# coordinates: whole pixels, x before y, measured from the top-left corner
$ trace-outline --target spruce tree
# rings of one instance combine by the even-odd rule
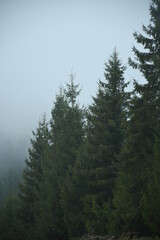
[[[130,106],[130,118],[126,135],[126,138],[120,155],[120,159],[121,165],[119,170],[119,174],[117,180],[116,189],[114,197],[114,201],[117,213],[116,218],[117,223],[115,227],[115,231],[119,233],[126,232],[134,232],[147,233],[148,231],[144,223],[142,215],[142,209],[141,200],[145,190],[146,182],[146,173],[147,161],[150,160],[153,153],[153,131],[149,119],[150,119],[150,115],[146,108],[142,99],[136,96],[135,95],[132,99]]]
[[[154,154],[152,160],[152,166],[148,169],[147,174],[147,187],[142,199],[143,209],[143,214],[144,222],[146,223],[150,230],[152,234],[156,235],[160,235],[160,187],[160,136],[158,139],[157,137],[154,146]]]
[[[155,127],[156,127],[156,123],[159,118],[160,112],[159,108],[160,102],[160,90],[159,92],[160,86],[160,30],[159,32],[160,24],[160,4],[159,0],[152,0],[150,6],[150,23],[147,28],[143,25],[144,36],[140,33],[134,32],[134,36],[137,43],[142,45],[144,51],[140,51],[135,47],[133,47],[133,51],[136,59],[136,62],[129,57],[129,63],[134,69],[138,69],[142,74],[146,81],[146,84],[140,84],[135,81],[135,92],[139,94],[143,99],[144,103],[147,105],[147,109],[153,117]]]
[[[82,155],[85,159],[80,160],[83,166],[82,171],[86,180],[86,185],[87,191],[83,199],[84,204],[85,222],[87,230],[91,233],[107,234],[111,229],[109,216],[111,213],[112,205],[113,191],[117,174],[117,169],[119,164],[118,157],[120,151],[123,143],[124,133],[124,123],[126,120],[126,113],[125,115],[127,95],[124,90],[127,85],[124,81],[124,74],[125,68],[122,64],[119,58],[116,50],[115,49],[105,66],[105,82],[99,81],[98,90],[96,97],[93,97],[93,103],[89,109],[86,143]]]
[[[23,234],[24,234],[23,239],[34,239],[35,233],[35,225],[36,205],[39,200],[40,202],[40,184],[42,180],[43,177],[42,162],[45,161],[45,153],[48,148],[49,144],[49,136],[48,123],[46,123],[46,119],[44,115],[42,121],[40,121],[38,127],[35,132],[33,130],[33,139],[31,139],[31,146],[29,149],[29,156],[27,160],[26,158],[26,167],[23,173],[23,181],[20,185],[19,202],[19,218],[21,222],[24,229]]]
[[[77,150],[77,155],[73,166],[67,174],[65,178],[65,180],[61,195],[61,201],[64,211],[65,222],[68,230],[69,236],[71,239],[78,238],[82,236],[86,233],[85,223],[83,198],[86,193],[86,172],[83,171],[81,164],[79,160],[79,156],[80,158],[82,157],[83,147],[80,147],[78,151]]]
[[[141,44],[145,51],[141,51],[134,47],[132,48],[135,55],[135,61],[130,59],[129,60],[130,65],[141,72],[146,81],[144,84],[139,84],[136,80],[134,83],[134,90],[130,108],[130,120],[127,135],[121,156],[122,163],[120,173],[117,182],[117,190],[115,196],[115,203],[117,208],[119,219],[119,226],[123,226],[124,230],[120,227],[121,230],[130,231],[137,231],[145,234],[149,232],[146,222],[143,216],[147,216],[146,215],[143,205],[144,201],[142,200],[144,195],[146,195],[147,187],[149,179],[147,178],[153,173],[148,173],[152,169],[153,161],[155,139],[157,137],[157,127],[159,124],[160,114],[159,110],[160,102],[160,40],[160,4],[159,0],[152,0],[150,7],[150,23],[147,27],[143,26],[144,35],[135,31],[134,36],[137,43]]]
[[[64,240],[68,238],[66,229],[64,225],[63,210],[60,203],[60,190],[57,177],[57,174],[54,161],[55,157],[54,154],[50,148],[49,154],[48,152],[45,156],[45,164],[41,165],[43,166],[43,179],[39,185],[40,193],[39,197],[39,201],[37,201],[36,206],[37,211],[36,212],[35,225],[36,235],[37,239],[44,240],[52,239],[52,238],[56,240]]]
[[[60,93],[56,96],[56,101],[52,110],[51,128],[52,140],[53,151],[55,152],[57,169],[57,173],[59,177],[60,185],[63,184],[64,178],[67,172],[69,172],[73,165],[75,160],[77,151],[82,141],[83,133],[83,111],[76,102],[76,98],[79,94],[78,85],[74,85],[73,80],[73,76],[71,76],[71,83],[67,85],[67,89],[60,89]]]
[[[74,80],[74,76],[75,75],[71,74],[70,79],[70,83],[67,82],[66,89],[61,88],[59,93],[56,98],[54,106],[52,110],[51,129],[51,138],[53,155],[52,159],[53,165],[56,170],[56,180],[58,185],[59,191],[59,203],[63,211],[64,220],[66,228],[71,236],[71,227],[73,230],[73,226],[70,224],[73,223],[73,219],[71,217],[73,209],[73,203],[70,207],[71,200],[70,196],[70,192],[68,190],[68,186],[70,189],[70,182],[68,182],[68,177],[72,175],[72,170],[77,154],[78,150],[82,144],[83,136],[83,111],[77,102],[77,96],[80,94],[79,85],[75,85]]]

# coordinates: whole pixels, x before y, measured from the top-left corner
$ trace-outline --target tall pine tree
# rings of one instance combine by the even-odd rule
[[[113,191],[117,174],[117,169],[119,164],[118,157],[120,151],[123,143],[124,133],[124,123],[126,120],[126,105],[127,95],[124,90],[127,85],[124,80],[124,74],[125,68],[119,59],[117,51],[115,49],[105,66],[105,82],[99,81],[97,96],[93,98],[93,104],[89,107],[87,134],[86,143],[80,160],[82,167],[82,171],[86,180],[86,188],[87,190],[83,199],[85,219],[85,223],[87,230],[91,233],[96,233],[105,234],[109,232],[111,228],[109,216],[111,213],[112,205]]]
[[[49,144],[49,134],[48,125],[46,122],[46,118],[44,115],[41,122],[40,120],[38,127],[34,133],[33,131],[33,139],[31,139],[31,146],[29,149],[29,156],[27,160],[26,158],[26,167],[23,173],[23,183],[20,184],[19,205],[19,218],[22,224],[23,229],[24,228],[23,232],[24,234],[23,239],[34,239],[35,231],[35,219],[36,205],[39,200],[40,194],[40,181],[41,183],[43,177],[42,162],[45,161],[45,153],[48,148]]]
[[[79,149],[82,143],[83,139],[84,132],[83,127],[84,123],[83,108],[81,108],[77,102],[77,96],[80,94],[79,85],[75,85],[74,80],[74,76],[72,73],[70,76],[70,83],[67,82],[66,89],[61,89],[59,95],[57,95],[56,101],[54,107],[52,111],[51,130],[52,138],[52,148],[55,159],[53,159],[53,163],[56,170],[57,180],[58,185],[60,192],[60,197],[59,202],[63,210],[64,218],[65,225],[67,229],[70,236],[74,225],[72,217],[73,205],[74,204],[70,205],[72,201],[71,198],[72,192],[71,194],[69,190],[71,186],[68,179],[72,174],[72,169]]]
[[[117,190],[115,196],[115,203],[117,208],[119,219],[119,226],[123,226],[125,231],[137,231],[144,234],[149,232],[148,227],[145,225],[143,216],[146,216],[143,204],[144,204],[143,197],[146,193],[147,189],[148,176],[152,175],[148,171],[152,170],[153,161],[155,138],[157,134],[160,117],[159,107],[160,105],[160,91],[159,93],[160,85],[160,4],[159,0],[152,0],[150,7],[150,12],[151,18],[148,27],[143,26],[144,35],[135,31],[134,36],[137,42],[143,46],[144,52],[140,51],[135,47],[132,48],[135,55],[135,61],[130,59],[129,60],[130,65],[141,72],[146,81],[145,85],[134,81],[134,95],[132,99],[130,110],[130,118],[128,131],[127,136],[128,134],[121,156],[122,164],[121,169],[117,183]]]

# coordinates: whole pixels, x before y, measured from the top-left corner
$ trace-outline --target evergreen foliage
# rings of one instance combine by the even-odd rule
[[[140,34],[136,32],[134,34],[136,41],[143,46],[144,50],[143,52],[134,47],[132,48],[135,55],[136,61],[129,59],[129,62],[132,67],[139,70],[142,74],[146,81],[145,85],[134,81],[134,92],[130,107],[130,120],[124,147],[121,155],[122,163],[118,180],[117,181],[117,190],[115,194],[115,205],[117,209],[117,216],[119,216],[119,225],[121,230],[130,231],[137,231],[144,234],[150,233],[148,227],[144,218],[148,215],[145,211],[143,198],[146,194],[149,179],[147,178],[153,174],[152,170],[155,140],[159,124],[159,115],[160,97],[159,93],[160,85],[160,30],[160,1],[152,1],[150,8],[151,21],[148,27],[143,26],[143,28],[145,35]]]
[[[98,81],[98,89],[91,105],[86,109],[78,104],[77,98],[80,94],[79,85],[74,84],[74,73],[70,74],[70,82],[66,84],[66,88],[61,87],[56,97],[51,113],[51,119],[48,124],[44,115],[40,121],[31,141],[22,181],[17,189],[17,176],[11,173],[5,182],[1,177],[0,184],[0,198],[1,204],[4,197],[4,186],[8,186],[6,191],[10,194],[8,198],[0,207],[0,240],[52,240],[60,240],[77,239],[87,234],[97,234],[101,236],[111,234],[118,235],[137,232],[142,235],[160,235],[160,0],[152,0],[150,7],[150,23],[147,27],[143,26],[144,35],[135,31],[134,36],[137,43],[142,45],[145,51],[140,51],[134,46],[135,60],[129,59],[129,64],[141,72],[146,82],[141,84],[134,80],[134,88],[132,94],[124,91],[128,84],[124,78],[125,68],[122,64],[115,49],[105,65],[104,73],[105,81]],[[14,190],[19,192],[16,196]]]
[[[34,138],[32,139],[31,140],[31,146],[29,149],[29,157],[26,161],[26,167],[23,174],[23,183],[20,184],[20,192],[19,196],[20,200],[19,207],[20,207],[19,212],[19,217],[24,227],[24,233],[26,238],[29,239],[33,239],[35,228],[34,230],[35,220],[35,210],[36,204],[39,198],[39,192],[40,184],[43,178],[42,161],[45,161],[45,153],[49,146],[49,132],[45,117],[44,115],[42,121],[39,122],[39,126],[33,134]]]
[[[130,112],[131,114],[128,129],[124,146],[120,155],[121,165],[119,171],[119,175],[117,181],[117,185],[115,193],[115,198],[114,200],[117,213],[117,220],[121,222],[119,222],[120,226],[115,226],[122,229],[119,231],[136,231],[141,232],[148,231],[145,228],[142,215],[141,202],[142,197],[145,190],[146,184],[146,161],[150,159],[152,155],[152,130],[150,125],[148,122],[149,119],[142,100],[136,97],[135,96],[132,100],[134,103],[133,109],[131,106]],[[118,220],[119,216],[121,218]]]
[[[124,81],[124,76],[123,76],[125,68],[120,61],[116,50],[115,49],[109,60],[105,65],[105,78],[106,82],[99,81],[97,96],[93,98],[93,103],[89,109],[87,131],[87,138],[81,158],[85,158],[81,160],[82,166],[82,170],[85,175],[87,193],[85,194],[83,198],[86,227],[90,233],[94,233],[103,234],[108,233],[109,229],[110,221],[108,217],[108,212],[112,207],[113,190],[117,174],[118,162],[118,155],[121,149],[123,142],[124,128],[123,128],[126,117],[125,110],[127,97],[124,89],[127,85]]]
[[[149,170],[148,173],[147,189],[143,197],[143,213],[144,221],[152,232],[153,233],[159,236],[160,232],[160,185],[160,138],[155,140],[154,153],[152,161],[152,165]]]
[[[73,194],[70,190],[72,187],[72,182],[73,180],[72,175],[72,171],[77,154],[83,140],[84,130],[83,131],[84,119],[84,111],[78,104],[76,99],[80,92],[79,87],[79,85],[75,85],[73,81],[75,76],[71,73],[70,79],[70,83],[68,83],[66,89],[61,89],[60,93],[57,97],[56,102],[52,111],[51,129],[53,145],[52,145],[55,156],[55,165],[57,176],[58,183],[60,191],[60,203],[63,209],[65,226],[67,227],[68,233],[70,236],[74,236],[73,229],[73,222],[74,218],[78,213],[73,209],[75,204],[74,199],[72,199]]]

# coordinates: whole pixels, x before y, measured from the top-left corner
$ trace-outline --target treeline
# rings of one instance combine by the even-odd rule
[[[134,47],[135,61],[129,58],[129,63],[133,68],[139,69],[146,81],[145,85],[134,81],[134,89],[129,94],[126,90],[128,84],[124,78],[125,68],[121,62],[115,49],[106,63],[104,72],[105,80],[98,83],[98,90],[89,108],[82,107],[77,103],[77,98],[80,93],[79,86],[74,83],[72,73],[70,82],[65,87],[61,87],[56,97],[51,113],[51,119],[48,123],[44,115],[40,121],[31,141],[31,146],[29,150],[29,156],[26,160],[26,167],[23,173],[23,181],[20,185],[20,191],[18,196],[11,196],[0,210],[0,235],[2,240],[50,240],[75,239],[87,234],[111,235],[109,234],[119,235],[129,232],[133,233],[137,232],[141,235],[160,235],[160,0],[152,0],[150,8],[151,19],[148,27],[143,26],[144,35],[140,33],[134,33],[135,40],[145,49],[141,51]]]

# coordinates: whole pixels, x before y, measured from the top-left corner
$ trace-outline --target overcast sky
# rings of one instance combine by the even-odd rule
[[[45,111],[49,119],[55,95],[58,90],[59,85],[67,82],[72,68],[76,76],[76,83],[80,83],[82,90],[80,102],[88,105],[91,101],[91,95],[94,96],[97,89],[97,82],[100,77],[103,81],[104,64],[111,54],[115,46],[123,63],[127,64],[128,57],[133,55],[131,50],[132,46],[135,42],[133,36],[134,30],[142,32],[142,24],[148,25],[149,21],[149,0],[0,0],[0,135],[3,132],[13,139],[19,139],[24,136],[32,137],[31,132],[37,125],[40,117]],[[130,80],[134,77],[141,79],[131,68],[128,68],[125,75],[126,81]]]

